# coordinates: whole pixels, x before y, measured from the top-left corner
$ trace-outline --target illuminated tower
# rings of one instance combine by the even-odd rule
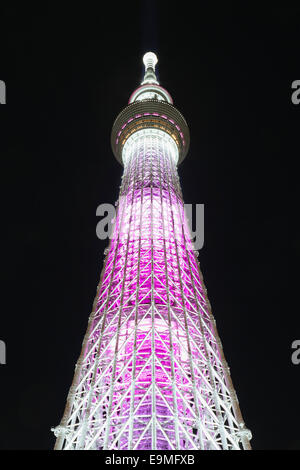
[[[251,432],[245,427],[213,317],[187,223],[176,165],[186,157],[189,145],[189,131],[184,118],[174,106],[170,94],[159,85],[155,72],[157,57],[150,52],[144,55],[145,73],[144,80],[131,96],[128,105],[118,116],[113,126],[111,137],[113,153],[124,168],[112,237],[108,248],[94,304],[61,424],[54,429],[57,449],[100,449],[117,450],[144,449],[160,450],[177,449],[250,449]]]

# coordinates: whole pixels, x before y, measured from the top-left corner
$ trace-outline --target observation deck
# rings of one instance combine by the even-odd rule
[[[118,115],[113,125],[111,135],[111,144],[113,152],[117,160],[123,165],[122,154],[123,148],[127,140],[133,133],[142,129],[152,128],[162,130],[171,136],[177,145],[179,155],[178,164],[183,161],[188,152],[190,140],[189,128],[184,118],[174,105],[171,96],[164,88],[159,85],[155,72],[155,66],[157,62],[157,56],[150,52],[144,55],[143,60],[145,67],[145,74],[144,79],[140,86],[133,92],[129,100],[129,104]]]

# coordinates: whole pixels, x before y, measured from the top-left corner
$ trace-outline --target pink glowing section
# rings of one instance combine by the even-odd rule
[[[117,382],[114,389],[113,402],[113,414],[116,418],[113,432],[116,432],[122,415],[121,421],[126,422],[130,416],[130,405],[136,410],[136,416],[132,419],[136,441],[145,428],[145,419],[149,421],[155,413],[167,435],[167,440],[161,430],[156,433],[157,449],[169,449],[168,441],[175,441],[175,428],[171,424],[174,412],[172,405],[175,397],[177,409],[182,410],[184,406],[182,396],[174,394],[171,378],[180,384],[181,394],[187,398],[190,394],[188,381],[184,377],[181,371],[188,363],[188,355],[185,331],[173,321],[169,327],[164,319],[155,318],[154,323],[150,317],[141,320],[137,325],[132,321],[122,327],[119,332],[119,342],[118,346],[119,352],[116,372]],[[152,449],[152,432],[151,427],[142,437],[137,449]],[[135,381],[134,397],[130,400],[123,400],[122,409],[118,408],[118,404],[124,396],[124,389],[131,389],[133,377]],[[129,432],[125,432],[119,444],[121,449],[127,449],[129,441]],[[155,397],[155,403],[153,403],[152,384],[163,391],[163,395],[157,393]],[[107,351],[107,355],[113,355],[116,349],[115,338]],[[171,339],[175,359],[173,363],[170,355],[171,345]],[[153,375],[153,363],[152,358],[155,353],[155,370]],[[174,332],[170,336],[170,326]],[[125,369],[127,373],[121,373]]]
[[[128,205],[126,198],[121,198],[119,207],[123,214],[121,226],[118,218],[113,242],[118,244],[118,266],[126,262],[126,272],[131,273],[129,277],[125,275],[124,286],[125,290],[123,299],[131,296],[136,290],[136,285],[130,281],[130,276],[135,274],[130,272],[139,262],[139,276],[140,282],[138,298],[131,298],[133,302],[142,299],[144,295],[148,294],[147,301],[150,301],[150,289],[152,284],[154,291],[154,300],[158,303],[165,302],[166,289],[165,280],[166,269],[168,274],[170,302],[173,306],[181,296],[180,287],[180,274],[185,282],[190,274],[188,267],[187,250],[193,251],[189,237],[187,240],[188,229],[184,216],[184,205],[176,203],[176,198],[174,193],[169,200],[169,193],[159,188],[143,188],[143,201],[141,201],[141,190],[136,190],[133,194],[133,201]],[[153,278],[149,275],[153,270]],[[186,294],[186,286],[182,290]],[[141,211],[143,216],[141,221]],[[130,224],[130,230],[127,229]]]
[[[63,429],[66,449],[125,450],[134,449],[173,450],[239,448],[238,423],[232,412],[231,393],[226,383],[220,350],[198,264],[191,241],[187,224],[176,166],[178,154],[176,145],[171,137],[160,130],[143,129],[130,136],[123,149],[124,170],[113,235],[107,252],[99,286],[78,366],[80,372],[70,390],[72,401]]]
[[[209,423],[207,404],[199,403],[195,393],[195,386],[200,390],[206,386],[207,376],[204,338],[211,342],[212,348],[216,350],[212,336],[199,272],[184,214],[183,204],[174,156],[166,141],[159,136],[146,137],[141,133],[141,138],[136,140],[126,161],[113,236],[107,257],[98,302],[98,308],[93,327],[94,334],[93,343],[100,343],[98,363],[98,393],[93,402],[96,411],[101,409],[107,436],[98,444],[101,448],[138,449],[152,449],[193,448],[193,439],[196,427],[196,403],[198,416]],[[199,313],[207,331],[200,332]],[[182,425],[175,424],[179,418]]]

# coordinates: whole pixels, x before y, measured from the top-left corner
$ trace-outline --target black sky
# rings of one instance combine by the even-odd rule
[[[142,79],[142,55],[151,49],[159,55],[158,72],[160,83],[171,93],[175,105],[187,119],[191,133],[191,150],[179,170],[185,203],[205,203],[205,242],[199,258],[209,296],[246,425],[253,431],[253,449],[300,449],[299,406],[300,367],[291,363],[291,342],[300,338],[299,308],[292,305],[291,298],[297,291],[297,282],[291,272],[291,264],[299,258],[299,234],[290,228],[290,218],[296,219],[295,203],[297,182],[293,184],[288,175],[298,156],[300,107],[291,103],[291,82],[300,78],[299,51],[299,6],[258,6],[250,2],[225,2],[222,7],[205,2],[98,2],[54,6],[52,1],[33,6],[7,2],[1,9],[1,52],[0,77],[7,85],[7,104],[0,107],[2,216],[1,295],[0,339],[7,344],[7,365],[0,365],[0,449],[52,449],[55,441],[49,429],[60,421],[93,302],[107,244],[96,238],[96,207],[103,202],[114,203],[117,199],[122,169],[113,156],[110,146],[110,132],[114,120]]]

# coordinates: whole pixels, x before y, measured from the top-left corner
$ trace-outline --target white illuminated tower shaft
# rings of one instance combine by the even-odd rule
[[[144,55],[145,76],[141,85],[132,95],[128,105],[118,116],[112,129],[112,144],[113,152],[124,168],[112,238],[108,248],[97,293],[61,424],[54,429],[57,439],[55,449],[132,450],[136,449],[169,450],[250,449],[251,432],[245,427],[215,324],[185,216],[182,195],[176,166],[187,154],[189,143],[189,131],[184,118],[173,105],[169,93],[160,86],[155,75],[156,56],[152,53]]]

